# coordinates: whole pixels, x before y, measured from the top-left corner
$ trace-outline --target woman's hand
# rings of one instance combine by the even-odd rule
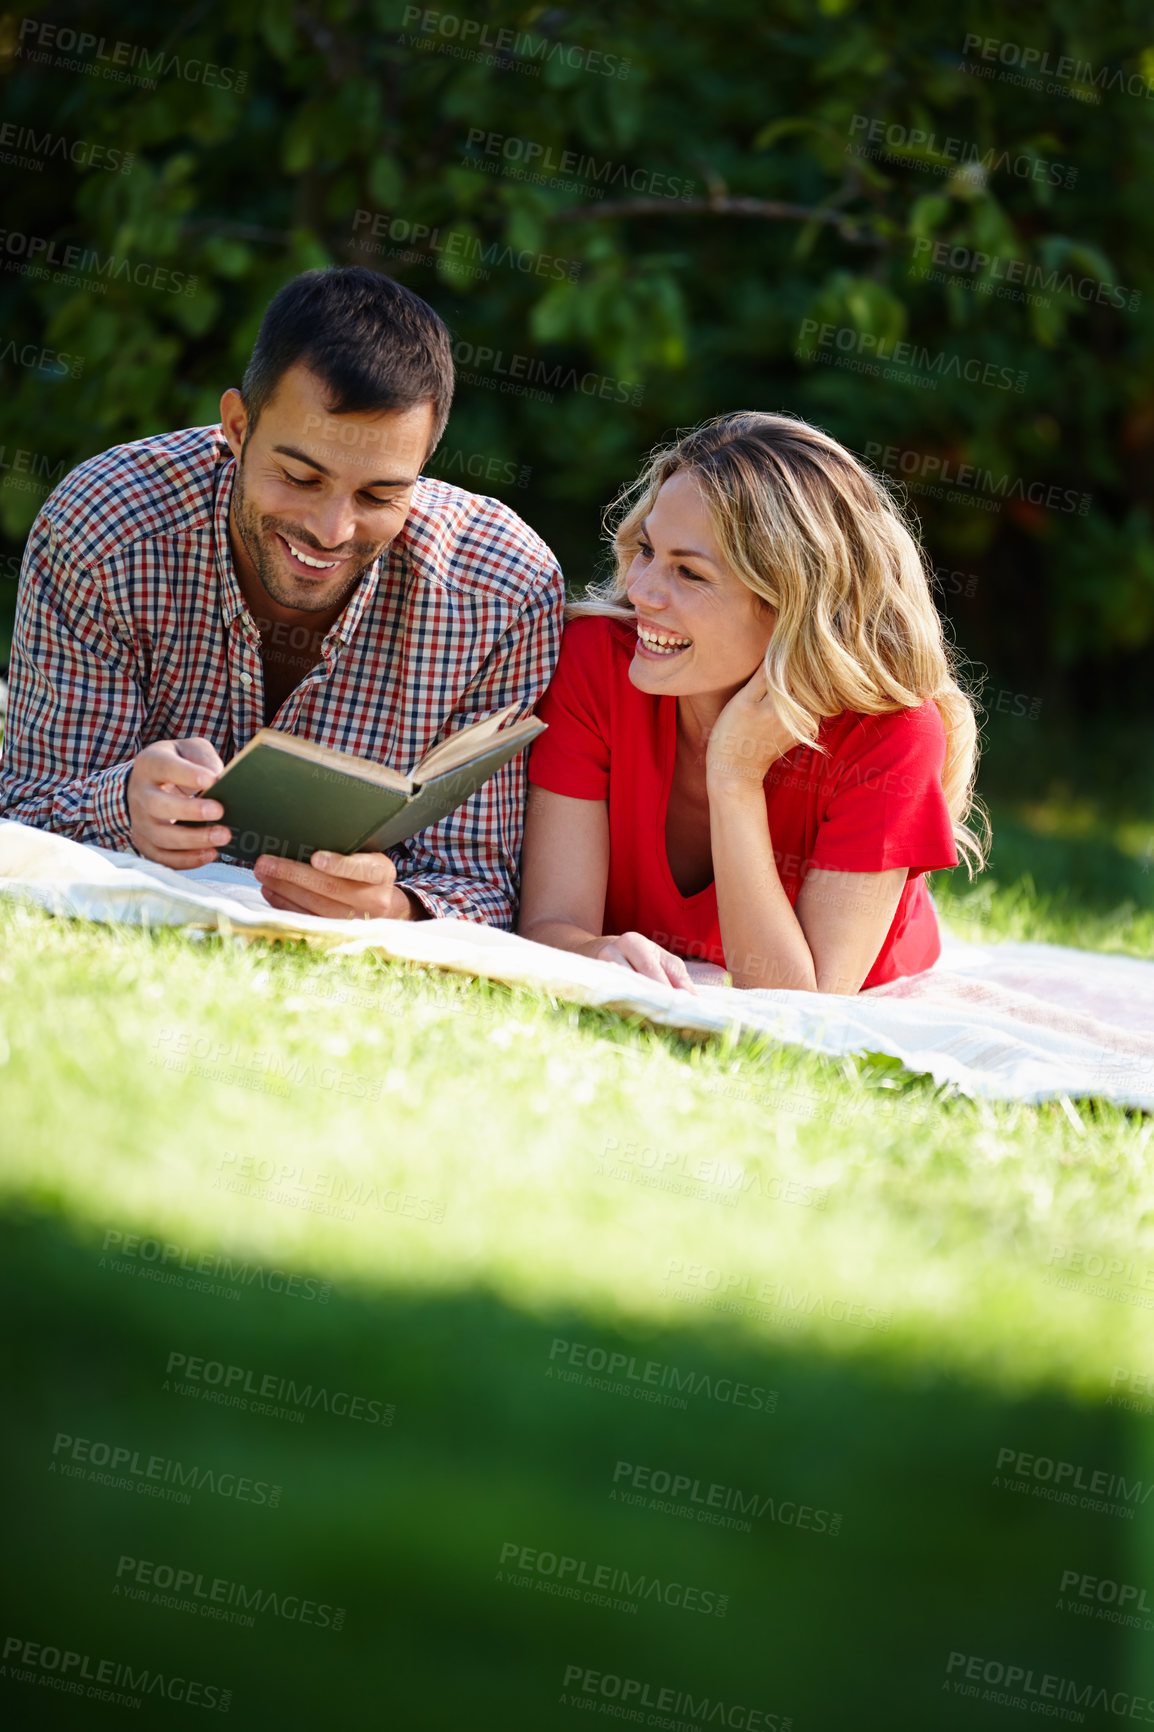
[[[798,744],[798,737],[779,715],[774,698],[768,693],[764,669],[760,664],[751,679],[730,700],[722,711],[710,734],[706,757],[707,783],[711,789],[759,786],[774,762]]]
[[[648,978],[692,993],[696,990],[683,960],[636,931],[617,935],[605,935],[595,938],[582,948],[582,953],[596,959],[623,965]]]

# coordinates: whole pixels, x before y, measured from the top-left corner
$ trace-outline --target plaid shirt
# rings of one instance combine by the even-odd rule
[[[79,466],[55,489],[32,526],[22,570],[14,638],[6,748],[0,775],[0,815],[107,847],[132,850],[125,783],[135,755],[153,741],[203,736],[227,763],[264,723],[261,640],[233,570],[227,529],[235,463],[219,428],[196,428],[121,445]],[[549,548],[507,506],[437,480],[419,479],[403,530],[365,576],[323,642],[323,658],[286,699],[274,721],[278,729],[407,771],[443,736],[512,703],[528,715],[552,674],[559,645],[564,587]],[[511,926],[515,914],[525,791],[524,755],[517,756],[451,816],[390,851],[401,882],[434,914]]]

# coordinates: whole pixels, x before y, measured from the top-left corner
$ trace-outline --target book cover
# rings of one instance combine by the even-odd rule
[[[232,839],[221,851],[221,857],[250,865],[263,853],[305,861],[318,849],[344,854],[389,849],[451,813],[544,729],[545,724],[532,716],[503,727],[511,708],[454,733],[431,749],[408,777],[372,760],[354,757],[272,729],[261,729],[207,792],[224,806],[222,822],[232,830]]]

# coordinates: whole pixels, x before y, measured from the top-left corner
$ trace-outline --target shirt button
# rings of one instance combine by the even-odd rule
[[[244,672],[239,676],[241,685],[247,688],[251,686],[253,682],[251,674]]]

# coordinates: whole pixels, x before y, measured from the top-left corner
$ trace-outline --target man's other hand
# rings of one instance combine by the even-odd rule
[[[319,851],[312,854],[309,865],[271,855],[261,855],[253,867],[267,902],[276,909],[342,920],[368,918],[417,919],[428,917],[422,906],[396,885],[396,868],[388,855],[376,851],[342,856]]]
[[[187,870],[215,861],[218,848],[228,842],[232,831],[216,822],[224,815],[220,802],[199,797],[223,773],[224,765],[214,747],[204,738],[156,741],[137,754],[128,778],[126,790],[133,846],[141,856],[176,869]],[[181,828],[182,820],[195,824],[199,828]]]

